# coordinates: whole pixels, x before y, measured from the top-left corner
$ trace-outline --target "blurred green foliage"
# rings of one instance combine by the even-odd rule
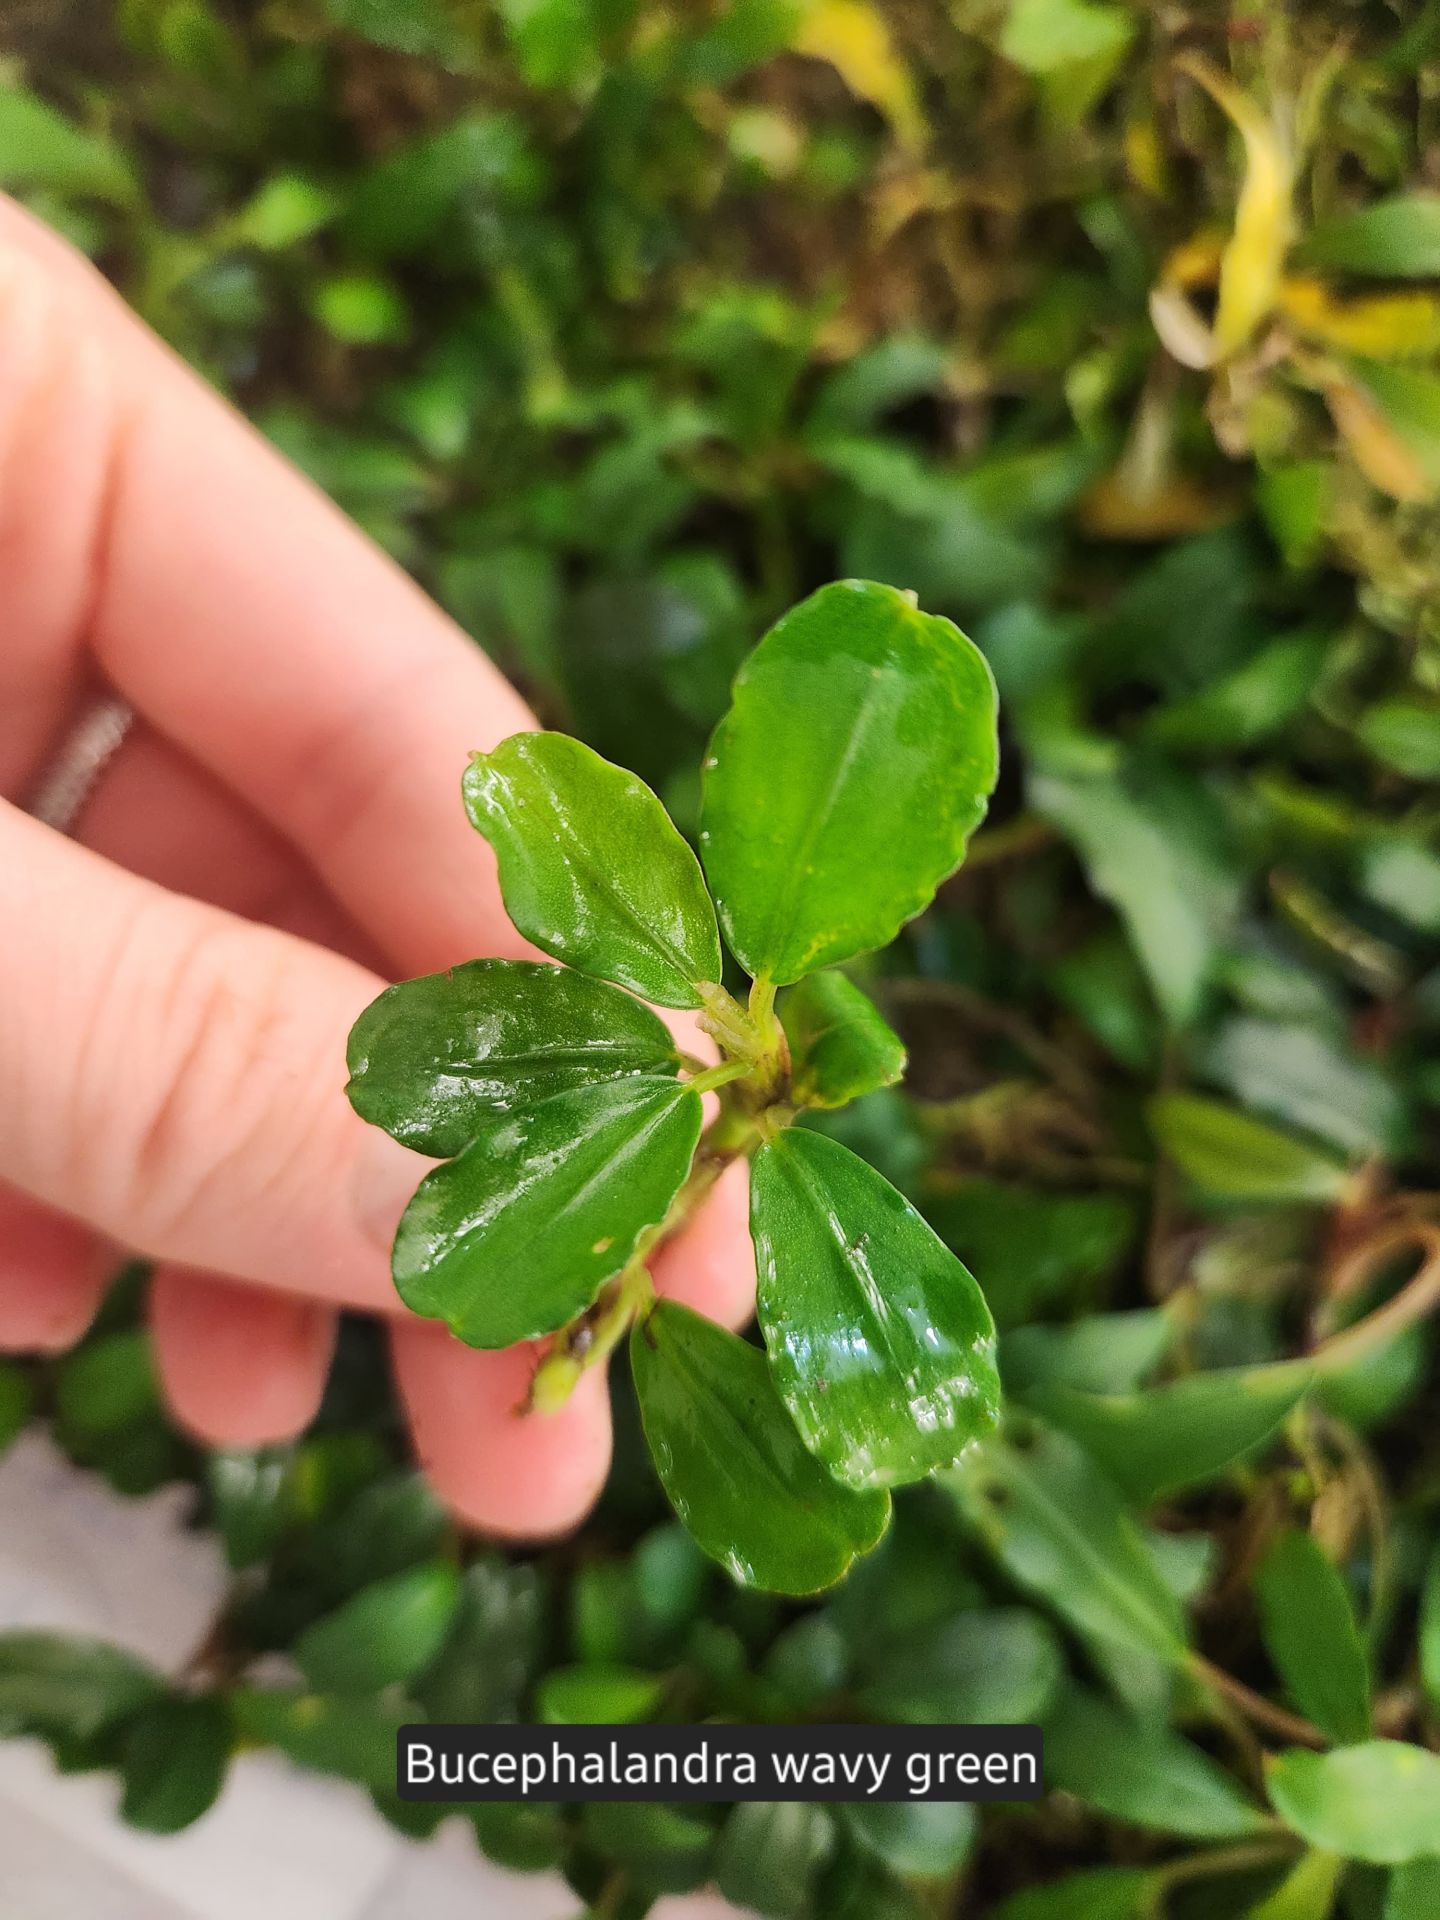
[[[616,1470],[595,1520],[561,1549],[503,1556],[461,1542],[404,1462],[371,1335],[348,1328],[319,1428],[291,1450],[203,1460],[164,1425],[128,1279],[75,1357],[0,1375],[0,1444],[35,1406],[75,1457],[130,1492],[183,1476],[236,1569],[232,1599],[179,1695],[104,1647],[0,1638],[0,1726],[42,1733],[62,1766],[120,1768],[130,1818],[173,1827],[202,1810],[240,1736],[361,1784],[409,1832],[445,1813],[393,1801],[393,1729],[404,1720],[548,1717],[1042,1719],[1054,1792],[1035,1809],[484,1807],[465,1811],[488,1854],[522,1870],[559,1864],[593,1914],[639,1915],[657,1893],[712,1882],[762,1913],[855,1920],[964,1912],[1010,1920],[1413,1920],[1440,1900],[1440,1468],[1433,1347],[1440,1014],[1440,291],[1440,6],[1365,0],[1145,8],[1104,0],[263,0],[18,0],[0,25],[0,178],[92,255],[141,312],[428,586],[557,724],[657,782],[682,823],[695,817],[687,776],[745,647],[806,588],[842,573],[892,580],[976,634],[999,678],[1007,730],[1001,794],[960,878],[863,979],[910,1047],[908,1079],[825,1123],[911,1194],[983,1282],[1001,1327],[1012,1424],[943,1485],[903,1496],[892,1537],[817,1606],[733,1592],[666,1519],[618,1377]],[[298,1645],[319,1695],[250,1680],[256,1657]],[[424,1614],[420,1668],[395,1606]]]

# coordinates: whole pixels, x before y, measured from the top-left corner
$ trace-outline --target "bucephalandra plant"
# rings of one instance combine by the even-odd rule
[[[506,910],[526,938],[563,965],[483,960],[387,989],[361,1016],[350,1039],[350,1098],[361,1115],[442,1164],[423,1178],[396,1231],[392,1270],[403,1301],[479,1348],[554,1335],[531,1388],[536,1412],[551,1408],[628,1333],[643,1426],[667,1495],[698,1543],[742,1581],[797,1594],[828,1586],[886,1530],[890,1489],[953,1463],[998,1417],[994,1325],[976,1281],[897,1190],[845,1146],[802,1124],[807,1109],[834,1108],[900,1078],[904,1048],[865,995],[834,967],[889,942],[960,862],[997,779],[996,693],[985,659],[959,629],[890,586],[850,580],[823,588],[779,621],[743,665],[703,769],[699,859],[640,780],[563,734],[518,734],[472,760],[462,783],[468,816],[495,849]],[[748,1158],[763,1351],[653,1291],[646,1261],[735,1159]],[[648,1003],[695,1012],[720,1053],[714,1066],[682,1053]],[[752,984],[743,1001],[725,987],[721,935]]]

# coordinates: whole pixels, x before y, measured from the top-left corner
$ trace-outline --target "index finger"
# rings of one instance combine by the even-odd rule
[[[88,591],[68,595],[85,632],[46,637],[61,652],[85,645],[105,678],[162,732],[197,759],[298,846],[336,897],[404,971],[433,970],[482,953],[518,956],[529,951],[504,916],[491,852],[464,820],[457,788],[468,755],[535,723],[522,700],[465,635],[380,551],[135,319],[91,266],[13,204],[0,201],[0,361],[6,381],[34,400],[14,413],[35,445],[52,429],[93,443],[67,447],[66,470],[106,475],[105,486],[32,495],[26,513],[65,522],[68,551],[89,557]],[[67,391],[68,360],[101,388],[96,405],[47,414],[47,397]],[[32,538],[12,556],[20,576],[49,550]],[[22,576],[8,596],[22,612],[32,604]],[[55,324],[34,326],[36,301]]]

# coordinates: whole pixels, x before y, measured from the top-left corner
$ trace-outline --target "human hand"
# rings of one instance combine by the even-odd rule
[[[0,201],[0,539],[7,598],[0,677],[0,1350],[58,1350],[81,1336],[122,1246],[156,1261],[149,1309],[162,1385],[179,1421],[210,1444],[255,1447],[299,1432],[319,1404],[339,1305],[383,1312],[418,1453],[439,1492],[463,1518],[506,1535],[539,1535],[573,1524],[599,1492],[611,1451],[605,1381],[589,1374],[557,1415],[521,1415],[536,1348],[478,1352],[402,1312],[387,1270],[393,1225],[427,1163],[361,1123],[343,1098],[346,1032],[382,983],[478,956],[530,953],[503,914],[491,852],[465,822],[457,787],[467,756],[534,722],[515,693],[441,612],[136,322],[88,265],[16,207]],[[742,1169],[731,1170],[702,1214],[656,1256],[656,1284],[721,1320],[742,1323],[754,1299]],[[131,730],[67,839],[21,811],[77,715],[109,688],[136,710]]]

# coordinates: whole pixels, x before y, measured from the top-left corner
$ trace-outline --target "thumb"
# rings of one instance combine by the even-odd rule
[[[388,1248],[398,1214],[428,1163],[364,1125],[343,1099],[346,1036],[353,1020],[383,984],[362,967],[319,947],[167,892],[118,868],[0,802],[0,1131],[0,1177],[147,1255],[366,1309],[399,1310],[389,1275]]]

